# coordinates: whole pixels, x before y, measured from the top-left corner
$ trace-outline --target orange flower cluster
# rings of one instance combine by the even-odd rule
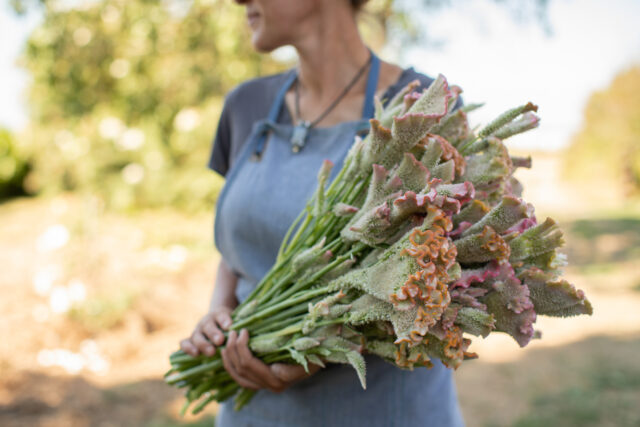
[[[408,277],[403,287],[399,289],[397,293],[391,296],[392,302],[404,301],[408,299],[415,303],[417,298],[424,303],[427,309],[436,308],[443,310],[448,305],[450,298],[447,287],[448,277],[447,271],[455,262],[457,251],[455,246],[447,236],[446,232],[451,230],[452,226],[451,220],[440,209],[429,207],[428,211],[431,218],[431,227],[424,231],[417,228],[413,230],[409,237],[410,247],[402,251],[414,258],[421,269]]]
[[[482,247],[488,250],[493,253],[497,253],[498,255],[497,261],[500,262],[508,260],[511,252],[511,249],[508,243],[496,232],[490,226],[485,226],[482,232],[479,237],[484,241]]]
[[[455,262],[457,251],[455,246],[446,234],[453,227],[450,219],[442,210],[429,206],[428,211],[429,229],[423,231],[417,228],[412,231],[409,237],[411,247],[404,249],[402,253],[413,257],[421,268],[415,273],[410,275],[402,287],[395,293],[391,295],[391,302],[397,306],[408,301],[417,310],[414,322],[415,327],[410,333],[410,340],[405,338],[398,341],[413,345],[423,342],[425,334],[440,318],[452,299],[448,289],[449,276],[447,271]]]
[[[433,365],[424,348],[416,347],[410,348],[406,342],[403,342],[396,346],[395,355],[395,362],[399,367],[408,368],[412,368],[417,365],[420,366],[424,366],[430,369]],[[422,344],[427,344],[426,338]]]
[[[461,328],[457,326],[453,326],[445,331],[444,344],[443,352],[446,357],[441,360],[445,366],[456,369],[462,363],[464,359],[477,358],[477,354],[468,352],[466,350],[471,342],[470,340],[463,338],[463,332]]]

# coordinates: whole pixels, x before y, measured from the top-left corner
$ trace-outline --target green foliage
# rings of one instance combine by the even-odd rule
[[[68,313],[69,318],[83,327],[87,332],[96,333],[108,330],[117,326],[121,323],[135,301],[136,296],[129,290],[121,289],[105,294],[97,295],[86,300],[81,303],[74,306]]]
[[[534,398],[530,413],[519,419],[514,425],[518,427],[542,427],[554,425],[570,427],[599,426],[636,426],[640,424],[640,414],[637,410],[637,401],[640,390],[640,370],[627,367],[613,367],[606,364],[602,364],[593,367],[589,373],[584,374],[590,379],[585,386],[573,386],[559,392],[550,394],[542,394]]]
[[[99,0],[88,2],[67,2],[59,0],[11,0],[10,5],[19,14],[36,8],[44,13],[43,24],[32,33],[21,60],[33,79],[30,91],[31,123],[22,140],[34,162],[28,181],[31,189],[38,192],[77,191],[99,194],[109,206],[122,209],[144,206],[170,205],[191,209],[211,206],[222,184],[221,180],[205,168],[223,97],[232,87],[251,77],[273,73],[285,67],[265,55],[258,55],[251,46],[243,9],[226,0]],[[362,29],[368,43],[377,48],[398,34],[418,37],[417,24],[411,18],[413,3],[399,0],[372,0],[361,14]],[[420,0],[415,5],[428,8],[454,4],[444,0],[432,1]]]
[[[608,181],[625,186],[627,194],[638,194],[640,190],[640,66],[635,66],[617,76],[608,88],[592,95],[585,110],[583,127],[573,140],[566,154],[565,167],[568,177],[588,183]]]
[[[29,169],[29,165],[26,159],[21,154],[17,148],[12,135],[6,130],[0,128],[0,201],[15,196],[25,194],[24,181]]]
[[[174,419],[168,416],[165,416],[154,420],[148,423],[145,427],[215,427],[215,416],[209,415],[202,418],[192,422],[188,422]]]
[[[188,2],[159,2],[147,0],[104,0],[89,3],[81,8],[61,9],[46,3],[44,23],[30,36],[22,61],[33,77],[30,92],[32,123],[25,137],[25,142],[34,159],[34,170],[30,179],[36,189],[44,191],[72,190],[98,193],[111,207],[122,208],[171,204],[188,209],[211,205],[222,182],[206,169],[211,140],[219,115],[224,95],[235,85],[255,75],[271,73],[283,68],[268,57],[256,54],[251,46],[242,9],[224,0],[196,0]]]

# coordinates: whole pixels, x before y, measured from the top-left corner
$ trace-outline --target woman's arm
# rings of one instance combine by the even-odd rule
[[[237,306],[237,300],[235,294],[238,278],[222,257],[219,262],[216,278],[216,282],[210,303],[210,312],[219,307],[227,307],[233,309]]]
[[[225,368],[236,382],[245,388],[256,389],[265,388],[278,393],[290,385],[308,376],[302,366],[281,364],[267,365],[252,355],[248,346],[249,336],[247,330],[242,330],[239,334],[235,331],[229,331],[226,347],[221,352]],[[218,268],[214,290],[211,300],[209,311],[196,326],[191,336],[181,341],[181,349],[194,357],[200,354],[211,356],[215,353],[216,347],[225,343],[224,330],[228,330],[232,323],[231,314],[237,303],[235,292],[238,279],[226,262],[221,258]],[[320,367],[311,364],[310,373],[316,372]]]
[[[226,262],[221,258],[219,263],[214,290],[211,299],[208,313],[199,321],[190,337],[181,341],[180,346],[183,351],[195,357],[201,353],[211,357],[215,352],[215,346],[219,346],[223,344],[225,340],[222,330],[227,330],[231,324],[231,314],[233,310],[237,305],[237,300],[235,296],[235,291],[238,279]]]

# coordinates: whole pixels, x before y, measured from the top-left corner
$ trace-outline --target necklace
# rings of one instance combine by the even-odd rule
[[[316,125],[330,113],[348,93],[364,73],[372,61],[373,56],[371,52],[366,63],[361,67],[353,78],[334,101],[313,121],[306,121],[301,119],[300,108],[299,80],[298,76],[294,82],[295,104],[295,111],[298,122],[294,128],[291,139],[292,151],[296,154],[304,145],[310,129]]]

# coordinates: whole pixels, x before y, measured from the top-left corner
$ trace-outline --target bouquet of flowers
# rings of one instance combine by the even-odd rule
[[[478,132],[470,129],[466,114],[479,105],[451,109],[462,91],[440,75],[425,92],[416,93],[417,81],[407,86],[383,108],[379,100],[366,139],[356,139],[334,181],[327,183],[332,164],[326,160],[318,173],[318,188],[282,242],[276,262],[249,297],[234,311],[232,330],[248,329],[251,351],[266,363],[296,363],[308,368],[308,364],[345,363],[353,366],[364,388],[366,385],[364,353],[375,354],[402,369],[431,365],[434,358],[455,369],[465,360],[478,357],[468,351],[472,336],[484,337],[497,331],[509,334],[522,347],[537,335],[533,327],[537,315],[568,316],[591,314],[592,308],[584,293],[559,277],[566,260],[557,250],[563,243],[562,233],[552,218],[539,223],[532,206],[521,199],[522,186],[512,175],[517,167],[531,167],[531,158],[511,157],[502,141],[538,125],[537,107],[530,103],[507,111]],[[224,369],[220,355],[192,357],[178,350],[170,356],[171,369],[164,378],[168,384],[186,388],[185,412],[192,403],[195,414],[213,400],[222,401],[235,396],[236,408],[248,403],[254,392],[239,386]]]

